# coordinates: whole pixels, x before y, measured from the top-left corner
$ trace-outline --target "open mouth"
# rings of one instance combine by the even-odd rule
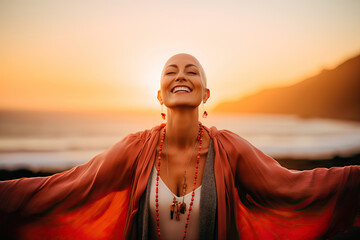
[[[186,86],[178,86],[174,87],[171,91],[173,93],[184,92],[189,93],[193,91],[188,87]]]

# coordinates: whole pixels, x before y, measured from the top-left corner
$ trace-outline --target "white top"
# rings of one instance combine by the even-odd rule
[[[173,201],[174,196],[178,202],[183,202],[183,196],[179,197],[173,194],[159,176],[158,196],[159,206],[159,213],[161,237],[164,240],[179,240],[183,238],[184,230],[189,207],[190,206],[192,191],[184,196],[184,201],[186,204],[186,212],[183,214],[180,213],[180,221],[176,220],[175,212],[172,220],[170,216],[170,206]],[[201,186],[199,186],[195,191],[195,195],[193,204],[190,216],[189,224],[187,230],[186,239],[191,240],[191,239],[195,240],[198,239],[199,233],[200,202]],[[151,219],[150,230],[150,239],[158,239],[157,230],[155,198],[156,200],[156,181],[157,171],[154,166],[151,178],[152,178],[151,183],[149,203],[150,215]]]

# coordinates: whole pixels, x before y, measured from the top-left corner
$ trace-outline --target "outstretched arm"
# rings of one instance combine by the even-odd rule
[[[106,151],[96,156],[88,162],[70,170],[47,177],[26,178],[0,182],[0,215],[6,219],[6,215],[16,212],[24,217],[34,214],[40,214],[56,206],[66,209],[82,203],[86,201],[96,200],[112,190],[121,190],[129,184],[136,160],[138,154],[143,146],[143,142],[140,137],[140,133],[129,135]]]
[[[242,237],[249,239],[257,239],[270,236],[282,239],[310,239],[322,237],[328,237],[339,231],[345,230],[354,224],[359,225],[358,221],[353,220],[359,216],[360,202],[360,166],[335,167],[330,169],[322,168],[304,171],[294,171],[281,167],[279,163],[240,137],[228,131],[223,131],[221,141],[226,151],[237,183],[239,196],[243,200],[239,203],[237,212],[238,228],[250,228],[241,232]]]
[[[341,195],[348,194],[353,199],[359,199],[355,202],[359,204],[360,176],[360,166],[335,167],[328,169],[324,168],[320,168],[304,171],[294,171],[281,167],[279,163],[269,156],[268,156],[255,147],[246,142],[241,147],[242,154],[237,166],[236,174],[241,184],[251,196],[259,202],[266,205],[273,206],[293,206],[299,208],[312,204],[315,201],[325,201],[335,195]]]

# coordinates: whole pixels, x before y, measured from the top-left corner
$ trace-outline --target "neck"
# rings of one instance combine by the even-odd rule
[[[176,109],[168,109],[167,114],[166,136],[169,145],[177,146],[175,147],[180,148],[186,148],[194,145],[196,141],[196,137],[198,136],[199,125],[198,116],[198,108],[178,108]]]

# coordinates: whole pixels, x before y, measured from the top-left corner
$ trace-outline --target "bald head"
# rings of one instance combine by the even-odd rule
[[[207,84],[207,81],[205,72],[202,66],[198,60],[193,56],[189,54],[184,53],[180,53],[175,55],[174,55],[168,59],[168,60],[164,66],[161,76],[162,77],[164,76],[164,72],[167,66],[174,64],[176,64],[177,61],[186,61],[190,63],[188,64],[192,64],[194,65],[199,69],[200,75],[201,78],[205,88],[206,88]]]

